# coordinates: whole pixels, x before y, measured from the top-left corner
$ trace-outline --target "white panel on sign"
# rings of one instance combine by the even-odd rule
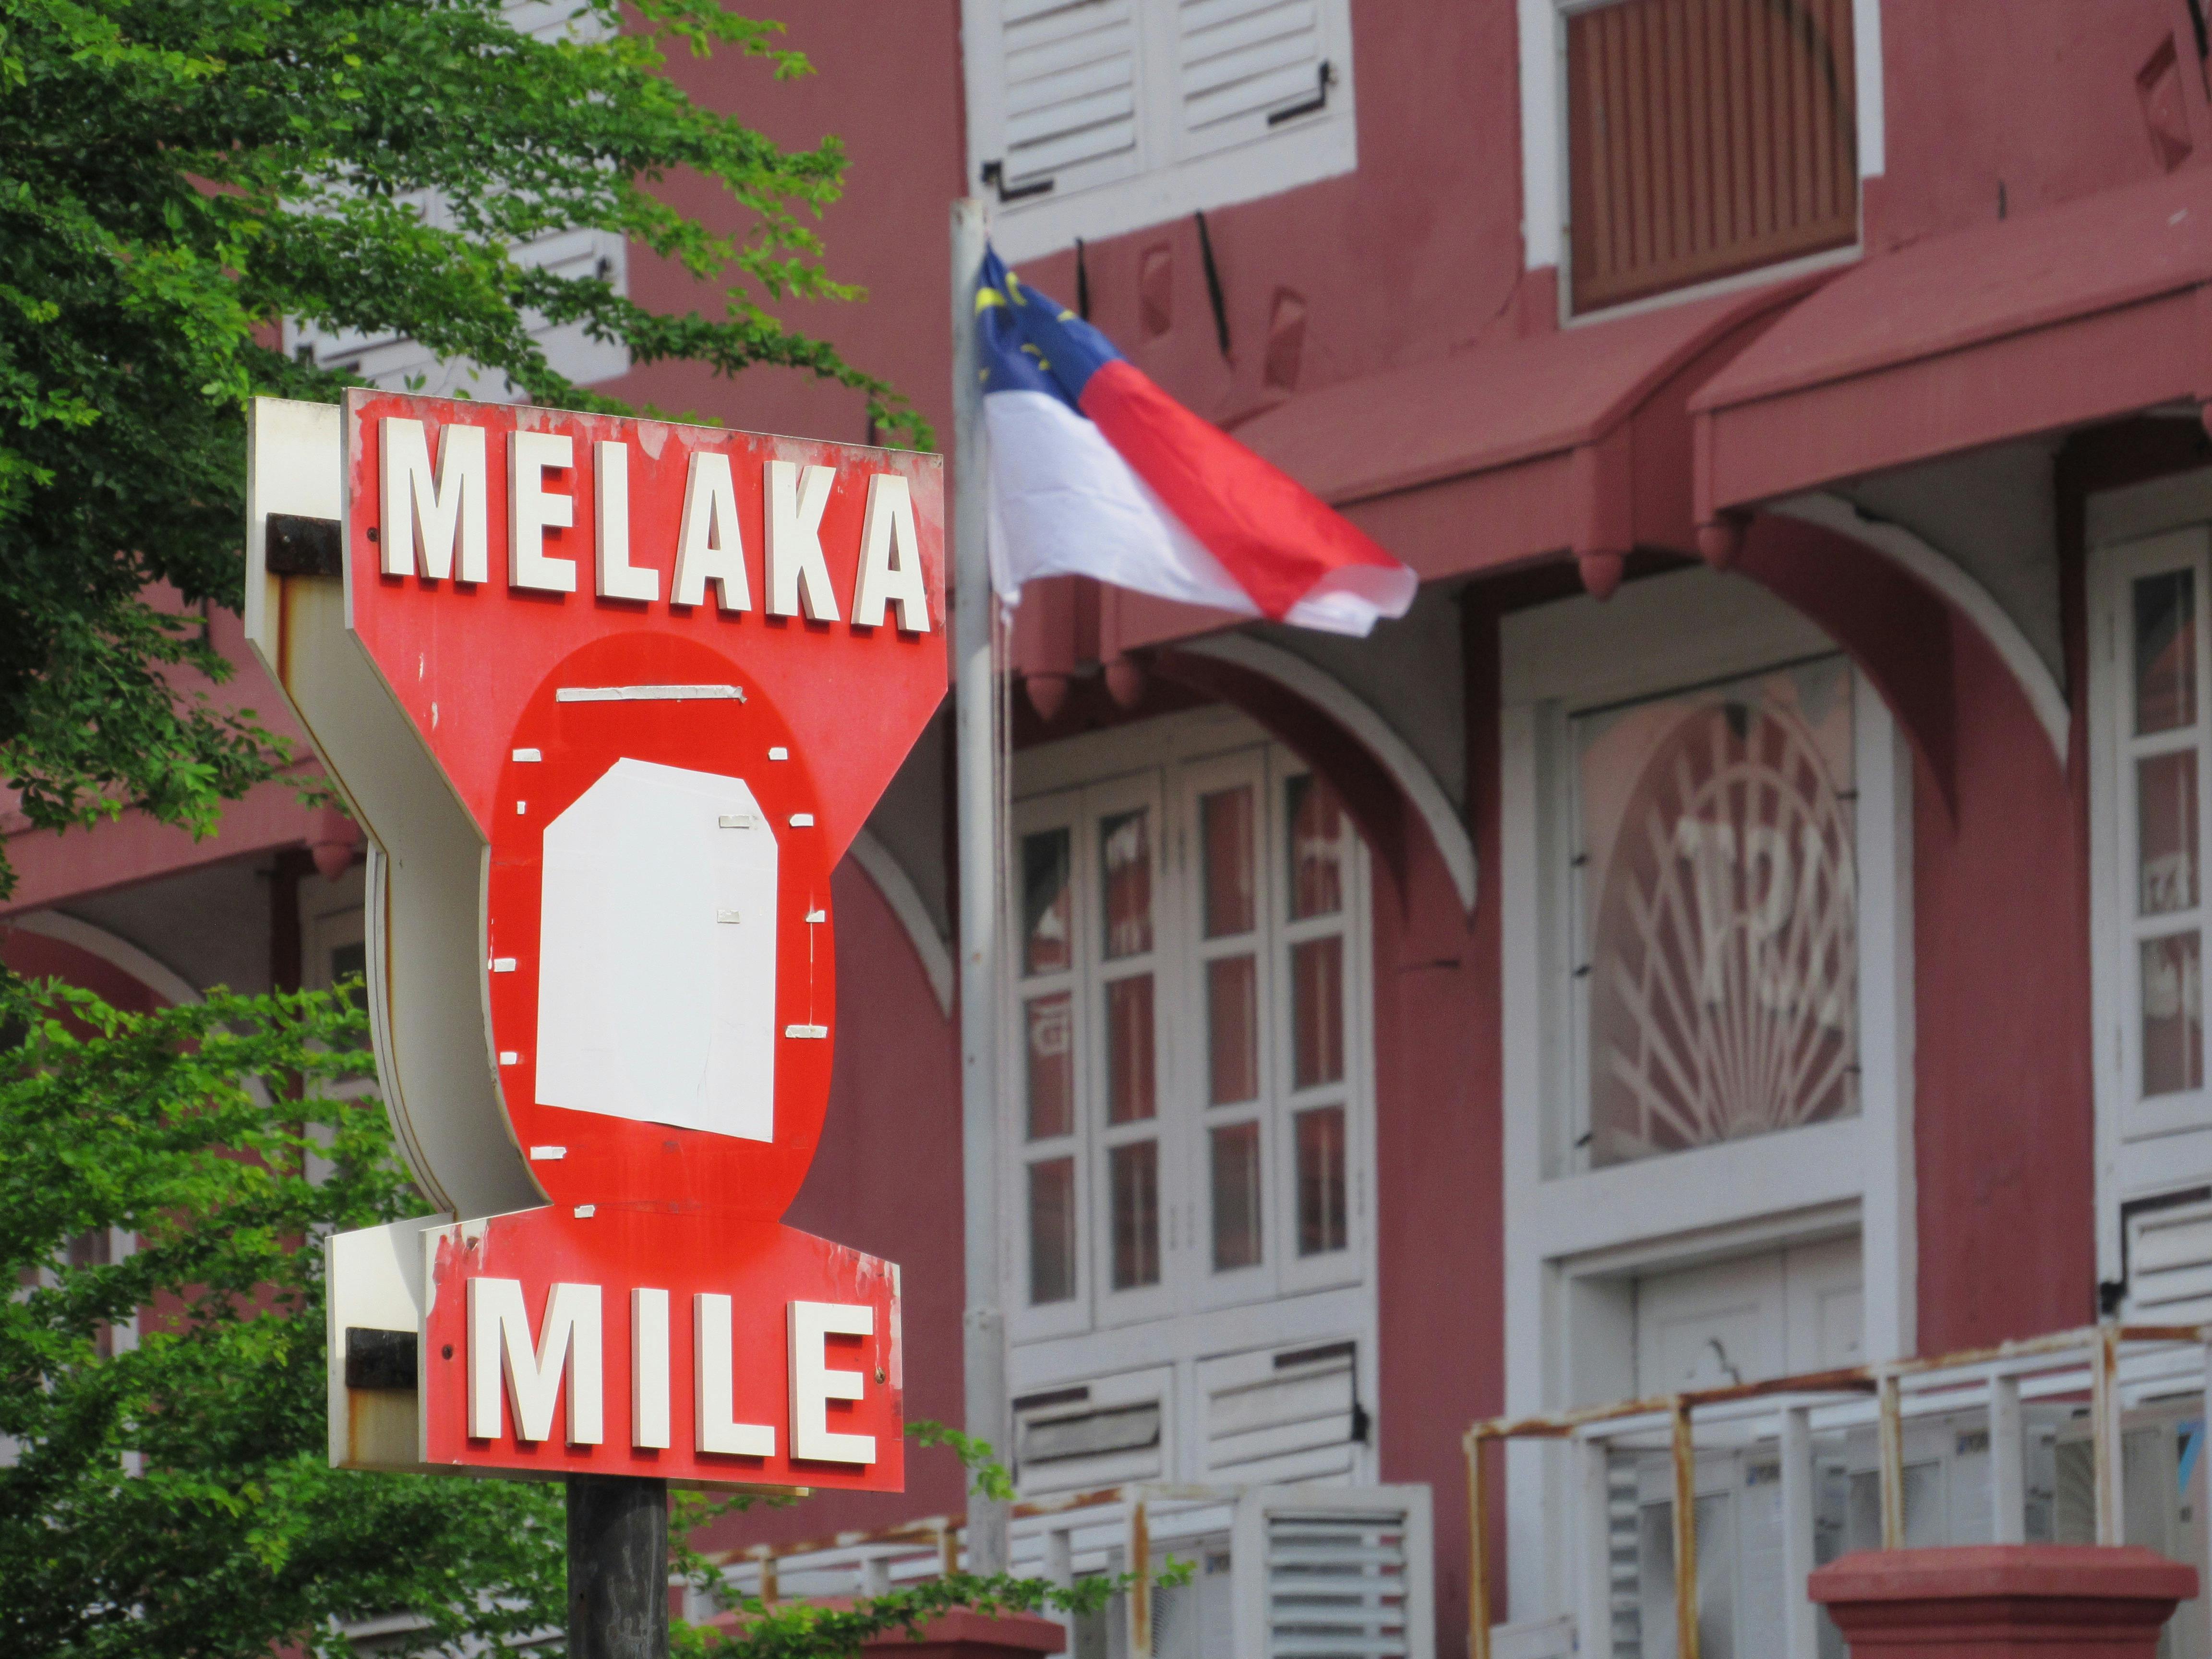
[[[743,780],[623,758],[549,825],[544,839],[536,1091],[540,1103],[760,1140],[772,1140],[778,847],[769,823]],[[734,817],[760,829],[734,835],[721,826]],[[717,921],[728,911],[746,918],[736,926]]]

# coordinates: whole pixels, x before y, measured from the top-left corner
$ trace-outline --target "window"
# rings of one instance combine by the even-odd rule
[[[1372,1133],[1368,857],[1334,790],[1243,716],[1215,706],[1023,751],[1011,846],[1002,1191],[1018,1486],[1026,1496],[1083,1491],[1130,1480],[1356,1480],[1374,1478],[1375,1307],[1367,1179]]]
[[[1595,1168],[1857,1114],[1856,908],[1851,671],[1841,659],[1828,659],[1581,715],[1573,721],[1578,841],[1572,860],[1583,920],[1582,1025],[1588,1164]]]
[[[967,0],[964,15],[972,179],[997,199],[996,237],[1003,252],[1016,260],[1066,246],[1076,236],[1107,236],[1188,212],[1268,194],[1351,169],[1356,160],[1351,94],[1350,27],[1346,0],[1191,0],[1149,5],[1135,0]]]
[[[1064,1330],[1357,1277],[1352,936],[1361,915],[1358,849],[1349,817],[1330,787],[1280,754],[1260,748],[1136,774],[1024,803],[1018,836],[1017,1055],[1020,1283],[1034,1328]]]
[[[1505,1411],[1517,1413],[1914,1352],[1912,757],[1881,699],[1813,621],[1741,576],[1692,568],[1626,584],[1604,605],[1583,596],[1511,613],[1501,624],[1498,894],[1502,951]],[[1535,1619],[1576,1607],[1577,1567],[1545,1546],[1585,1470],[1534,1447],[1509,1449],[1505,1478],[1524,1507],[1508,1542],[1516,1615]],[[1650,1619],[1670,1594],[1662,1534],[1640,1547],[1632,1490],[1614,1490],[1614,1552]],[[1709,1540],[1720,1586],[1746,1536]],[[1769,1615],[1739,1603],[1734,1617],[1746,1639]],[[1765,1513],[1762,1492],[1733,1510],[1737,1525]],[[1700,1457],[1700,1527],[1709,1463]]]
[[[1855,244],[1858,237],[1860,165],[1852,0],[1617,0],[1567,9],[1563,21],[1571,296],[1577,313]]]
[[[2208,576],[2206,537],[2200,529],[2154,538],[2110,556],[2101,589],[2100,643],[2106,659],[2103,767],[2112,869],[2100,967],[2112,989],[2120,1063],[2114,1126],[2125,1140],[2212,1124],[2212,1097],[2206,1093],[2202,969],[2205,921],[2203,866],[2210,720],[2205,703],[2210,642],[2203,619]]]

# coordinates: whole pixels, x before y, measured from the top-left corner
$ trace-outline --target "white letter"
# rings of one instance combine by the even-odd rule
[[[640,1448],[667,1449],[670,1445],[670,1373],[669,1291],[662,1289],[636,1288],[632,1291],[632,1444]]]
[[[730,1296],[702,1293],[695,1296],[695,1362],[696,1448],[698,1452],[771,1458],[775,1453],[775,1433],[772,1426],[733,1422],[732,1304]]]
[[[872,1307],[799,1301],[789,1304],[793,1458],[867,1465],[876,1460],[874,1436],[832,1433],[827,1426],[827,1402],[831,1400],[859,1401],[863,1395],[863,1376],[860,1371],[832,1370],[826,1366],[825,1337],[831,1334],[866,1336],[872,1334]]]
[[[729,456],[720,452],[695,451],[690,459],[672,604],[694,606],[703,603],[707,581],[717,584],[719,609],[731,613],[750,611],[750,601]]]
[[[515,1413],[517,1439],[540,1443],[550,1437],[554,1404],[565,1370],[568,1385],[568,1443],[596,1444],[602,1442],[602,1407],[600,1290],[597,1285],[556,1284],[550,1293],[543,1329],[532,1352],[520,1280],[477,1277],[467,1280],[469,1436],[493,1439],[501,1434],[501,1377],[503,1371]]]
[[[898,605],[900,629],[915,633],[929,632],[927,599],[908,480],[899,473],[880,472],[870,477],[864,516],[860,560],[852,620],[858,625],[879,626],[884,623],[887,601]]]
[[[574,525],[574,497],[545,491],[544,474],[547,469],[573,467],[573,442],[568,435],[535,431],[516,431],[510,443],[510,586],[562,592],[575,591],[574,561],[544,553],[544,531],[550,527],[566,528]]]
[[[659,572],[650,567],[638,568],[629,563],[629,446],[619,441],[594,444],[596,491],[596,592],[599,597],[652,602],[659,598]]]
[[[836,621],[839,617],[819,539],[819,527],[836,474],[831,467],[805,467],[803,485],[797,463],[773,460],[766,464],[768,506],[766,545],[767,613],[777,616],[804,614],[811,621]]]
[[[442,431],[436,480],[434,483],[424,423],[420,421],[387,416],[380,420],[380,467],[382,490],[381,568],[385,574],[403,576],[416,573],[419,556],[421,574],[428,580],[445,580],[453,575],[456,541],[459,550],[459,580],[478,583],[488,580],[488,477],[484,430],[479,427],[448,423]]]

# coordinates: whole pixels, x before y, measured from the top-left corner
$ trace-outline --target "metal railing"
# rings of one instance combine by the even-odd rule
[[[1606,1534],[1605,1457],[1620,1448],[1665,1449],[1672,1453],[1672,1539],[1676,1659],[1700,1659],[1697,1513],[1699,1431],[1710,1449],[1773,1442],[1780,1447],[1783,1571],[1788,1587],[1786,1659],[1812,1659],[1817,1650],[1816,1614],[1803,1589],[1814,1565],[1813,1434],[1873,1425],[1876,1431],[1881,1547],[1905,1546],[1905,1422],[1915,1418],[1987,1411],[1993,1542],[2024,1542],[2022,1400],[2087,1399],[2095,1542],[2122,1542],[2122,1410],[2136,1400],[2206,1388],[2212,1327],[2106,1324],[1979,1349],[1475,1424],[1465,1433],[1471,1554],[1468,1646],[1472,1659],[1492,1659],[1493,1595],[1489,1571],[1491,1527],[1483,1452],[1487,1444],[1522,1439],[1569,1443],[1584,1449],[1586,1478],[1575,1485],[1585,1549],[1577,1624],[1586,1632],[1611,1629],[1609,1573],[1602,1566]],[[1595,1640],[1583,1639],[1583,1653],[1597,1654]]]
[[[1082,1574],[1125,1571],[1133,1575],[1128,1607],[1132,1650],[1142,1659],[1152,1655],[1152,1576],[1155,1539],[1165,1544],[1207,1532],[1226,1534],[1237,1494],[1205,1488],[1133,1485],[1022,1502],[1014,1505],[1011,1570],[1016,1576],[1039,1577],[1066,1588]],[[873,1596],[965,1570],[967,1516],[950,1514],[810,1540],[757,1544],[709,1557],[732,1589],[773,1607],[781,1601]]]
[[[1025,1501],[1012,1507],[1011,1572],[1068,1586],[1090,1575],[1130,1574],[1129,1588],[1110,1609],[1105,1640],[1109,1652],[1137,1659],[1226,1653],[1225,1630],[1238,1656],[1359,1655],[1433,1659],[1433,1621],[1428,1493],[1425,1488],[1176,1486],[1145,1483]],[[772,1605],[788,1601],[832,1601],[872,1597],[965,1569],[967,1516],[952,1514],[808,1540],[755,1544],[710,1556],[728,1589]],[[1232,1601],[1216,1607],[1220,1623],[1208,1626],[1195,1601],[1173,1602],[1210,1581]],[[1194,1564],[1194,1586],[1162,1591],[1152,1578],[1172,1559]],[[1073,1651],[1076,1621],[1063,1618]]]

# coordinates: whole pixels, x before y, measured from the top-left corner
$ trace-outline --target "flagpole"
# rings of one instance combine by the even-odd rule
[[[973,304],[988,241],[987,207],[978,198],[955,200],[951,215],[955,488],[953,520],[956,766],[965,1291],[963,1347],[965,1431],[991,1443],[1002,1462],[1012,1462],[999,1193],[997,919],[1000,796],[995,765],[992,594],[987,550],[986,451]],[[973,1495],[968,1504],[967,1545],[970,1571],[986,1575],[1008,1570],[1010,1504]]]

